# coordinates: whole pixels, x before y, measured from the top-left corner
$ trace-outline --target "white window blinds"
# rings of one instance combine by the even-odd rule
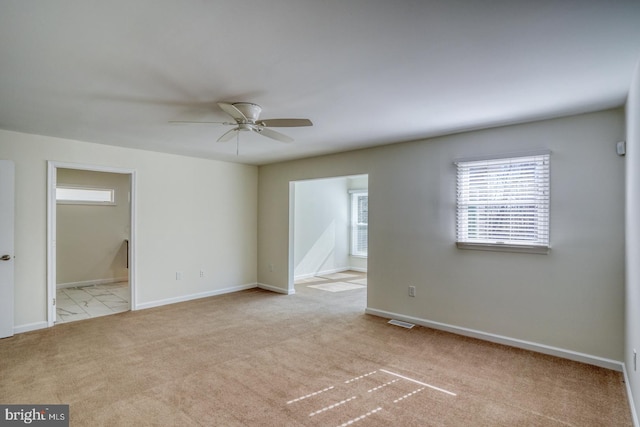
[[[458,246],[471,245],[549,248],[549,171],[550,155],[546,153],[539,155],[476,161],[457,161],[457,238]]]
[[[366,257],[368,253],[368,192],[351,192],[351,255]]]

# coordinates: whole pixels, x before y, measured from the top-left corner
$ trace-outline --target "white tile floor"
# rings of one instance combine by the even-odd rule
[[[297,280],[295,282],[296,285],[303,285],[307,287],[330,292],[339,292],[363,288],[365,288],[367,284],[367,276],[365,272],[347,271],[344,272],[315,276]]]
[[[129,300],[130,294],[128,282],[118,282],[118,283],[79,287],[58,289],[56,299],[56,312],[57,316],[56,323],[62,323],[102,316],[127,311],[129,310]]]
[[[313,288],[331,292],[339,292],[356,289],[364,288],[365,286],[357,284],[350,283],[344,282],[332,282],[330,283],[314,285],[308,285],[309,288]]]

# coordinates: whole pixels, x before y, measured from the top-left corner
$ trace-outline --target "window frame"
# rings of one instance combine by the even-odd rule
[[[475,249],[479,250],[547,254],[551,248],[550,241],[550,195],[551,189],[550,179],[551,169],[550,164],[551,152],[547,150],[540,150],[534,152],[518,153],[457,160],[453,163],[456,167],[456,216],[455,220],[456,246],[461,249]],[[479,173],[481,179],[483,174],[487,179],[485,191],[491,191],[491,180],[496,181],[497,177],[491,173],[498,174],[500,165],[517,166],[512,170],[507,170],[513,175],[506,178],[514,178],[509,183],[517,183],[522,184],[522,172],[517,168],[531,162],[538,162],[532,174],[534,179],[523,191],[516,193],[520,196],[535,194],[533,198],[517,204],[514,198],[498,198],[494,204],[486,201],[492,198],[485,195],[485,209],[490,212],[491,205],[501,209],[493,218],[494,222],[504,222],[505,208],[510,207],[509,213],[520,213],[523,205],[532,205],[531,210],[526,212],[534,215],[531,221],[536,231],[529,232],[524,239],[514,239],[510,236],[500,242],[496,235],[485,235],[492,232],[486,223],[491,223],[491,212],[483,221],[485,236],[481,238],[469,237],[468,218],[461,218],[468,210],[472,203],[466,203],[461,198],[469,199],[469,194],[461,195],[466,189],[460,187],[464,182],[468,182],[469,175],[462,176],[465,172],[469,173],[469,168],[474,166],[485,167],[487,172]],[[506,187],[496,187],[495,192],[504,195]],[[478,205],[483,206],[482,202],[475,201]],[[522,221],[522,215],[516,219]],[[493,230],[503,231],[498,227]],[[468,227],[464,230],[460,230],[464,226]],[[532,240],[528,236],[536,236]],[[467,185],[466,191],[470,191]]]
[[[366,195],[368,203],[368,190],[349,190],[350,205],[349,215],[350,237],[350,242],[349,255],[353,257],[364,258],[368,258],[368,208],[367,211],[367,222],[366,224],[358,222],[357,207],[356,209],[357,199]],[[359,240],[358,236],[361,232],[359,227],[362,227],[366,225],[367,245],[366,252],[358,251],[356,247]]]
[[[88,205],[111,206],[116,206],[115,193],[115,189],[111,188],[84,186],[66,185],[56,185],[56,203],[64,205]],[[66,190],[96,191],[103,192],[108,192],[110,200],[108,201],[93,200],[80,198],[74,199],[59,199],[58,191],[59,189]]]

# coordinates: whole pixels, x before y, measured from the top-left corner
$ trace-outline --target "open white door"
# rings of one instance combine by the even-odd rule
[[[0,160],[0,339],[14,335],[14,325],[14,162],[6,160]]]

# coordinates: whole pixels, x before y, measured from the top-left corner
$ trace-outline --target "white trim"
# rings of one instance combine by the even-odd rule
[[[14,327],[14,334],[17,334],[24,333],[49,327],[48,322],[46,321],[39,321],[41,322],[37,322],[15,326]]]
[[[383,318],[396,319],[435,329],[446,331],[456,334],[527,350],[593,365],[616,371],[623,371],[624,364],[620,361],[609,359],[565,349],[508,337],[471,329],[404,315],[366,307],[365,313]]]
[[[56,190],[57,182],[56,171],[57,165],[50,160],[47,164],[47,300],[46,304],[47,310],[47,326],[50,327],[54,326],[56,318],[56,307],[52,304],[56,296],[56,238],[56,210],[57,206],[56,195]]]
[[[248,284],[219,289],[181,296],[148,302],[137,305],[136,309],[140,310],[162,306],[177,303],[210,297],[225,294],[256,288],[258,286],[254,283]]]
[[[90,280],[74,282],[60,283],[56,285],[58,290],[59,289],[77,287],[93,286],[97,285],[117,283],[129,281],[127,276],[119,278],[110,278]]]
[[[56,243],[57,239],[56,232],[56,210],[57,204],[55,195],[57,182],[56,173],[58,168],[63,168],[129,175],[130,207],[129,265],[129,275],[128,279],[130,292],[130,310],[137,310],[136,297],[136,224],[137,220],[136,205],[136,170],[132,169],[54,161],[49,160],[47,164],[47,322],[49,327],[54,326],[56,318],[56,311],[53,301],[56,296]]]
[[[547,255],[550,251],[550,246],[516,245],[510,244],[488,243],[457,242],[456,242],[456,246],[458,249],[477,250],[504,252],[526,253],[539,254]]]
[[[349,267],[348,270],[356,271],[358,272],[362,272],[366,273],[368,271],[367,268],[355,267]]]
[[[295,294],[295,289],[285,289],[270,285],[259,283],[257,285],[258,288],[269,291],[286,295],[291,295]]]
[[[16,240],[16,170],[15,161],[1,159],[0,164],[0,186],[1,200],[0,215],[3,221],[2,228],[2,240],[0,244],[4,261],[2,261],[0,284],[0,325],[0,338],[8,338],[14,335],[16,312],[15,304],[16,298],[16,265],[15,258],[17,249]]]
[[[137,220],[137,178],[136,171],[133,169],[130,173],[130,198],[129,202],[130,212],[130,234],[128,243],[129,247],[129,258],[128,262],[129,270],[130,310],[135,310],[137,302],[137,261],[136,263],[137,255],[136,249],[137,247],[137,232],[136,228]]]
[[[628,375],[626,367],[626,364],[622,364],[624,379],[626,389],[627,393],[628,402],[629,404],[632,417],[632,420],[634,427],[640,427],[640,424],[635,406],[632,392]]]
[[[287,294],[290,295],[295,293],[295,284],[294,273],[295,257],[294,253],[295,249],[295,207],[296,181],[290,181],[289,184],[288,229],[287,278]]]
[[[525,157],[545,155],[551,155],[552,151],[549,149],[540,149],[538,150],[530,150],[514,152],[503,153],[494,155],[487,155],[471,157],[455,159],[453,163],[455,165],[458,163],[491,160],[495,159],[495,160],[511,158],[512,157]]]

